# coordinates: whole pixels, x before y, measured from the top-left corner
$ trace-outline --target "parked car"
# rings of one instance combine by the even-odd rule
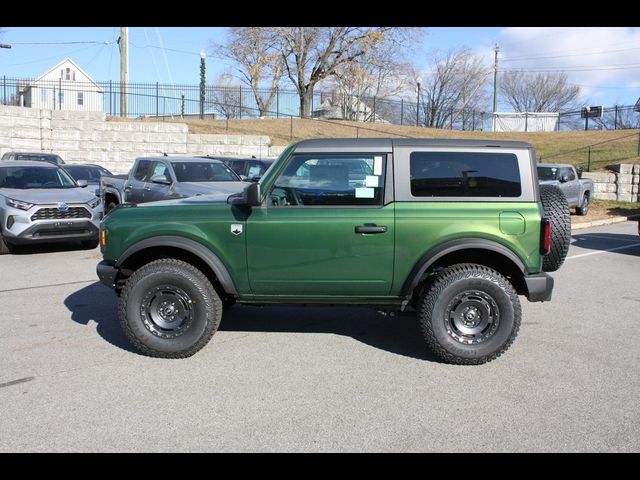
[[[94,192],[97,197],[100,197],[100,179],[103,175],[110,176],[114,175],[108,170],[102,166],[91,164],[66,164],[64,168],[76,181],[83,180],[87,182],[89,188]]]
[[[587,215],[589,207],[593,197],[593,181],[587,178],[585,179],[580,178],[574,166],[569,164],[538,164],[537,171],[540,184],[548,184],[558,186],[567,198],[570,208],[575,208],[578,215]]]
[[[255,182],[259,180],[269,168],[273,164],[274,160],[256,159],[255,157],[249,158],[217,157],[219,156],[205,156],[204,158],[210,158],[220,160],[226,164],[237,174],[244,179]]]
[[[142,203],[216,193],[228,196],[242,191],[246,185],[234,171],[220,160],[206,159],[199,157],[142,157],[136,159],[128,176],[101,176],[100,185],[101,196],[107,213],[121,203]]]
[[[232,304],[311,304],[368,306],[385,311],[415,309],[425,345],[444,361],[457,364],[481,364],[497,358],[511,346],[521,326],[520,295],[532,302],[551,301],[554,279],[547,273],[559,269],[568,253],[571,225],[566,197],[553,185],[537,185],[534,148],[528,143],[490,140],[372,139],[306,139],[287,148],[259,183],[250,182],[241,194],[213,200],[205,196],[116,209],[102,221],[101,249],[104,257],[96,269],[101,281],[118,292],[118,316],[125,335],[138,350],[154,357],[181,358],[191,356],[207,344],[219,326],[224,310]],[[355,177],[365,170],[364,186]]]
[[[59,155],[46,153],[20,152],[7,152],[2,156],[1,160],[11,160],[34,161],[44,161],[56,164],[57,165],[62,165],[66,163],[63,160]]]
[[[15,245],[70,240],[80,240],[86,248],[95,248],[98,244],[99,223],[102,215],[101,200],[88,190],[84,181],[76,182],[62,167],[46,162],[24,161],[0,161],[0,254],[10,253]]]

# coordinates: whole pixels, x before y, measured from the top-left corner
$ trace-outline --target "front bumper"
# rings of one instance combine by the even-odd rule
[[[550,301],[552,296],[552,292],[554,284],[554,279],[548,274],[543,272],[543,273],[528,275],[524,278],[527,288],[527,299],[531,302],[537,302]]]
[[[9,207],[3,209],[0,219],[4,238],[9,242],[16,245],[74,240],[94,240],[98,238],[100,220],[102,212],[101,206],[92,209],[85,205],[70,205],[69,209],[71,213],[67,215],[62,212],[58,213],[52,205],[35,205],[28,212]]]
[[[99,262],[96,268],[97,275],[101,282],[107,286],[111,288],[115,288],[115,283],[118,272],[117,268],[109,264],[105,260]]]

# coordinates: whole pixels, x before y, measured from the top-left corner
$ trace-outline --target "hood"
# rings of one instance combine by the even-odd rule
[[[166,205],[193,205],[217,203],[227,203],[227,200],[230,194],[226,192],[218,192],[216,193],[199,195],[183,198],[150,202],[137,204],[137,206],[142,208]]]
[[[225,193],[227,196],[234,193],[242,192],[249,183],[241,182],[229,181],[231,182],[183,182],[175,185],[174,190],[181,195],[192,196],[199,194],[206,195],[220,193]]]
[[[0,190],[0,193],[4,196],[12,199],[35,204],[55,204],[63,202],[70,204],[83,204],[95,199],[95,189],[90,187],[85,188],[77,187],[75,188],[53,189],[15,189],[5,188]]]

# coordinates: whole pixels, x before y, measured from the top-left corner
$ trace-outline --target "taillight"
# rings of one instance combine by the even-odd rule
[[[546,255],[550,253],[551,249],[551,240],[552,228],[551,224],[549,220],[543,217],[541,224],[541,244],[540,251],[541,255]]]

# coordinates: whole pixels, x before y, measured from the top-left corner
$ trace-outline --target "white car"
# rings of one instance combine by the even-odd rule
[[[10,253],[14,245],[75,240],[79,240],[87,248],[96,248],[98,244],[99,225],[103,212],[100,198],[87,188],[87,183],[82,181],[77,182],[64,170],[55,164],[44,162],[10,160],[12,161],[0,161],[0,254]]]

